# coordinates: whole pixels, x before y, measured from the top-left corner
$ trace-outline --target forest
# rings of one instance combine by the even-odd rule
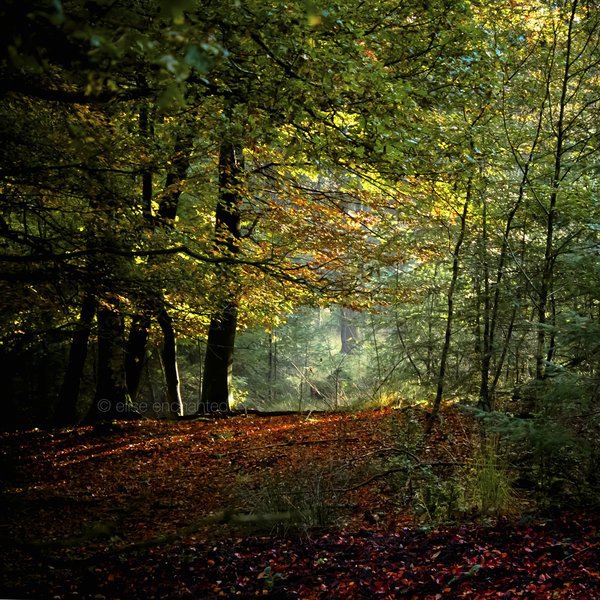
[[[600,594],[598,511],[600,504],[600,132],[600,6],[593,0],[349,0],[345,2],[308,0],[5,0],[0,7],[0,361],[3,370],[0,436],[0,543],[4,556],[0,595],[66,598],[174,597],[391,598],[590,598]]]

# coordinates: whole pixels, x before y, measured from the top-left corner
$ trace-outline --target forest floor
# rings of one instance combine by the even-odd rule
[[[313,415],[239,416],[226,419],[177,422],[152,421],[120,422],[107,427],[20,431],[0,434],[0,550],[2,554],[0,597],[27,598],[206,598],[267,596],[277,598],[600,598],[600,546],[597,515],[581,511],[546,513],[528,512],[525,496],[512,516],[477,518],[456,495],[472,470],[480,437],[475,423],[455,407],[445,408],[444,422],[424,444],[421,434],[425,414],[418,409],[369,411]]]

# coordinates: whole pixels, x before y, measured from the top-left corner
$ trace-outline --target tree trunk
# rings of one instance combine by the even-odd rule
[[[133,317],[126,346],[125,361],[125,369],[127,390],[132,401],[136,400],[138,393],[143,370],[146,360],[146,348],[149,335],[150,320],[147,316],[140,314]],[[146,226],[149,230],[153,229],[155,224],[152,211],[153,183],[152,170],[144,169],[142,173],[142,182],[141,207]],[[143,102],[140,108],[139,117],[139,130],[141,142],[146,143],[153,138],[154,132],[153,123],[150,117],[151,112],[147,103]]]
[[[465,237],[468,211],[472,193],[472,181],[470,178],[467,185],[466,197],[461,217],[461,229],[454,249],[453,256],[452,276],[447,299],[448,306],[445,336],[440,362],[436,395],[426,427],[426,433],[430,433],[434,423],[438,417],[443,396],[447,363],[451,340],[454,312],[454,295],[458,279],[460,251]]]
[[[551,181],[551,190],[547,214],[546,231],[546,240],[542,273],[538,302],[538,329],[536,359],[536,379],[543,379],[546,375],[546,361],[553,358],[553,348],[546,349],[546,335],[548,306],[552,298],[555,260],[554,245],[555,222],[557,215],[557,204],[559,188],[562,178],[564,148],[566,131],[565,126],[565,112],[568,101],[569,83],[571,76],[571,68],[573,64],[571,60],[571,48],[573,40],[573,25],[575,24],[578,0],[573,0],[569,20],[564,69],[562,83],[557,122],[555,127],[556,141],[554,152],[554,168]],[[555,48],[558,43],[555,38]]]
[[[144,169],[142,173],[142,213],[148,227],[152,228],[154,224],[154,219],[152,210],[153,182],[152,171],[148,169]],[[139,119],[139,128],[141,143],[146,145],[154,136],[154,129],[148,104],[145,101],[140,108]]]
[[[137,316],[133,318],[126,347],[125,366],[126,379],[127,389],[132,401],[136,400],[138,393],[143,370],[146,360],[146,348],[149,335],[150,319],[143,316]]]
[[[98,332],[97,375],[97,384],[94,402],[86,420],[90,422],[129,418],[137,415],[132,409],[130,397],[127,392],[125,373],[124,320],[116,304],[111,307],[103,307],[99,309],[97,314]]]
[[[544,111],[547,98],[545,97],[540,108],[536,130],[527,159],[524,164],[518,163],[522,173],[517,198],[507,217],[499,255],[495,279],[493,283],[494,295],[490,298],[489,270],[487,264],[488,255],[487,244],[487,216],[484,212],[485,290],[484,323],[484,333],[482,349],[481,380],[479,399],[479,407],[485,410],[493,410],[493,398],[512,332],[516,311],[512,310],[509,332],[501,353],[491,385],[490,380],[492,359],[496,350],[496,334],[501,302],[502,283],[505,273],[505,265],[509,247],[509,241],[513,228],[514,219],[524,200],[526,187],[529,183],[529,171],[534,158],[542,130]]]
[[[492,409],[492,400],[489,387],[490,369],[493,350],[493,335],[491,331],[491,308],[488,245],[487,216],[487,204],[484,199],[483,210],[482,251],[483,281],[483,331],[482,344],[481,367],[481,378],[479,396],[479,406],[484,410],[488,411]]]
[[[343,307],[340,307],[340,314],[339,312],[340,324],[341,353],[347,355],[352,353],[357,348],[358,338],[357,328],[351,319],[351,311]]]
[[[232,270],[223,269],[221,285],[225,291],[221,306],[213,313],[208,332],[202,398],[200,412],[207,414],[229,412],[233,398],[232,379],[233,357],[237,324],[238,307],[235,293],[229,289],[233,276]],[[216,209],[215,242],[216,249],[224,255],[233,257],[239,253],[239,242],[241,235],[241,212],[242,195],[240,187],[244,166],[241,144],[228,139],[229,130],[220,145],[219,156],[219,197]],[[226,109],[226,115],[231,119],[231,106]]]
[[[208,335],[205,357],[204,374],[202,389],[201,413],[205,414],[228,413],[233,399],[232,376],[234,347],[237,322],[237,305],[233,303],[223,309],[211,319]]]
[[[163,341],[162,354],[167,392],[168,413],[180,416],[184,415],[184,409],[180,391],[180,385],[177,362],[177,352],[176,335],[173,326],[172,319],[164,308],[159,313],[157,319],[163,333]]]
[[[373,345],[375,353],[376,365],[377,369],[378,385],[381,385],[382,381],[382,369],[379,348],[377,338],[377,332],[373,315],[370,315],[371,326],[373,339]]]
[[[164,336],[162,356],[165,367],[165,381],[167,392],[168,413],[182,415],[183,408],[180,390],[177,362],[176,338],[172,323],[172,319],[167,313],[162,292],[151,290],[151,302],[142,302],[150,307],[145,309],[145,314],[135,316],[132,322],[127,348],[126,362],[127,388],[133,401],[137,398],[146,351],[150,322],[149,313],[157,319]],[[164,195],[159,205],[157,219],[152,216],[152,203],[153,193],[152,172],[145,170],[142,174],[142,210],[150,229],[154,229],[159,226],[173,228],[183,185],[190,163],[191,141],[187,133],[177,137],[170,169],[167,174]],[[144,105],[140,112],[140,131],[143,136],[152,136],[154,132],[148,117],[148,108]]]
[[[427,335],[427,339],[426,356],[425,360],[427,377],[428,381],[432,381],[435,375],[434,370],[434,343],[435,343],[433,330],[434,322],[434,313],[436,292],[434,290],[434,286],[432,286],[428,293]],[[439,267],[436,261],[434,268],[434,281],[437,281],[438,271]]]
[[[275,401],[275,389],[277,366],[277,343],[273,332],[269,332],[268,337],[268,369],[267,373],[268,387],[268,398],[270,405]]]
[[[92,324],[97,307],[97,298],[91,294],[85,294],[78,322],[72,339],[67,366],[54,418],[57,423],[66,424],[72,424],[77,422],[78,416],[77,405],[80,387],[87,355],[88,345]]]

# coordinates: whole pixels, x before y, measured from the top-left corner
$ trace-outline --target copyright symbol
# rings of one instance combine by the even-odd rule
[[[97,407],[99,411],[100,412],[105,413],[109,411],[111,406],[110,400],[106,399],[102,399],[98,402]]]

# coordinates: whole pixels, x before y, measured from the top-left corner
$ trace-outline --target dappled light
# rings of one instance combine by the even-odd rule
[[[273,597],[278,598],[600,598],[598,512],[600,508],[600,143],[600,7],[590,0],[349,0],[345,2],[180,0],[6,0],[0,3],[0,336],[2,419],[0,427],[0,597],[68,599]]]

